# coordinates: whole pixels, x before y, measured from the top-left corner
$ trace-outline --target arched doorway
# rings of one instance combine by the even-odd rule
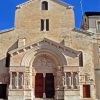
[[[23,59],[22,60],[21,66],[29,66],[30,73],[27,73],[27,76],[31,76],[27,78],[26,82],[26,86],[30,88],[30,90],[28,91],[30,91],[32,95],[30,96],[34,99],[35,99],[39,97],[40,98],[52,98],[59,99],[63,100],[64,98],[64,92],[63,83],[62,68],[65,66],[63,65],[67,65],[66,59],[64,55],[58,50],[52,47],[53,46],[47,47],[46,48],[46,45],[44,49],[44,46],[42,47],[37,48],[35,49],[36,50],[32,49],[24,55]],[[50,95],[51,96],[46,95],[47,91],[47,90],[44,89],[48,87],[47,86],[45,87],[45,82],[43,81],[45,81],[47,74],[53,74],[49,76],[53,78],[49,78],[53,80],[55,81],[53,82],[52,80],[52,84],[53,84],[52,86],[50,82],[51,87],[55,86],[51,90],[55,92]],[[40,84],[41,87],[41,93],[38,95],[39,94],[34,92],[36,91],[38,92],[40,88],[35,89],[37,88],[35,87],[39,87]],[[44,83],[39,84],[37,83],[38,79],[39,80],[39,81],[44,82]],[[40,76],[40,79],[42,78],[42,81],[41,79],[40,81],[39,78]],[[30,83],[27,82],[29,82],[28,80],[30,79]],[[47,78],[48,81],[50,79],[48,78]],[[38,78],[37,80],[37,76]],[[50,93],[49,91],[48,93]],[[38,75],[39,74],[41,75]]]
[[[33,93],[34,91],[35,98],[54,98],[55,94],[56,77],[56,69],[57,71],[56,67],[58,63],[56,59],[50,54],[48,53],[42,53],[44,52],[37,54],[35,60],[34,58],[33,67],[33,73],[35,73],[35,76],[33,76],[33,80],[34,78],[33,83],[34,81],[33,86],[34,84],[33,88],[34,87]]]

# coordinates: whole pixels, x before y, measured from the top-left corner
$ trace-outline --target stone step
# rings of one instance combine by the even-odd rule
[[[55,100],[51,98],[49,98],[51,99],[47,98],[35,98],[35,100]]]

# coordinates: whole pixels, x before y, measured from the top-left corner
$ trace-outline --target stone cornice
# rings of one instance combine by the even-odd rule
[[[50,0],[57,3],[67,8],[68,9],[72,9],[74,7],[62,1],[58,0]],[[27,4],[35,0],[27,0],[27,1],[23,3],[16,6],[16,9],[20,9],[21,7],[22,6]]]
[[[0,33],[1,34],[9,32],[14,30],[14,28],[8,28],[10,29],[1,30]]]
[[[70,57],[70,53],[73,57],[77,57],[80,53],[80,51],[77,51],[71,48],[64,46],[59,43],[53,41],[46,38],[43,39],[35,43],[33,43],[23,47],[15,49],[16,50],[9,51],[9,54],[12,56],[16,55],[20,53],[25,52],[32,49],[32,48],[36,49],[35,48],[39,47],[40,49],[44,47],[45,49],[45,46],[52,47],[60,51],[61,52],[65,53],[65,55],[69,55]]]

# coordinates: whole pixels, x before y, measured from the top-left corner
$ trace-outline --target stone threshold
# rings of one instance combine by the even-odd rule
[[[35,100],[54,100],[56,99],[48,98],[35,98]]]

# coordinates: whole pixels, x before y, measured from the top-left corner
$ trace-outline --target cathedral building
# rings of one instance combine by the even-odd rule
[[[59,0],[30,0],[26,2],[17,6],[16,9],[15,24],[14,28],[6,30],[0,32],[0,99],[15,100],[100,100],[100,82],[99,78],[100,74],[99,51],[99,34],[93,31],[94,30],[92,26],[95,25],[97,26],[98,33],[100,33],[100,25],[99,14],[96,14],[94,18],[89,12],[85,13],[82,23],[82,29],[74,29],[74,16],[73,7]],[[92,20],[96,20],[96,24],[91,25],[94,21]],[[91,19],[90,24],[87,22]]]
[[[93,43],[93,47],[94,51],[93,49],[94,55],[94,63],[93,61],[94,65],[94,69],[96,86],[96,96],[97,100],[100,100],[100,82],[99,78],[100,74],[100,56],[99,58],[100,52],[100,12],[86,12],[83,17],[82,26],[82,28],[84,31],[88,31],[90,34],[92,31],[92,36],[91,36]]]

